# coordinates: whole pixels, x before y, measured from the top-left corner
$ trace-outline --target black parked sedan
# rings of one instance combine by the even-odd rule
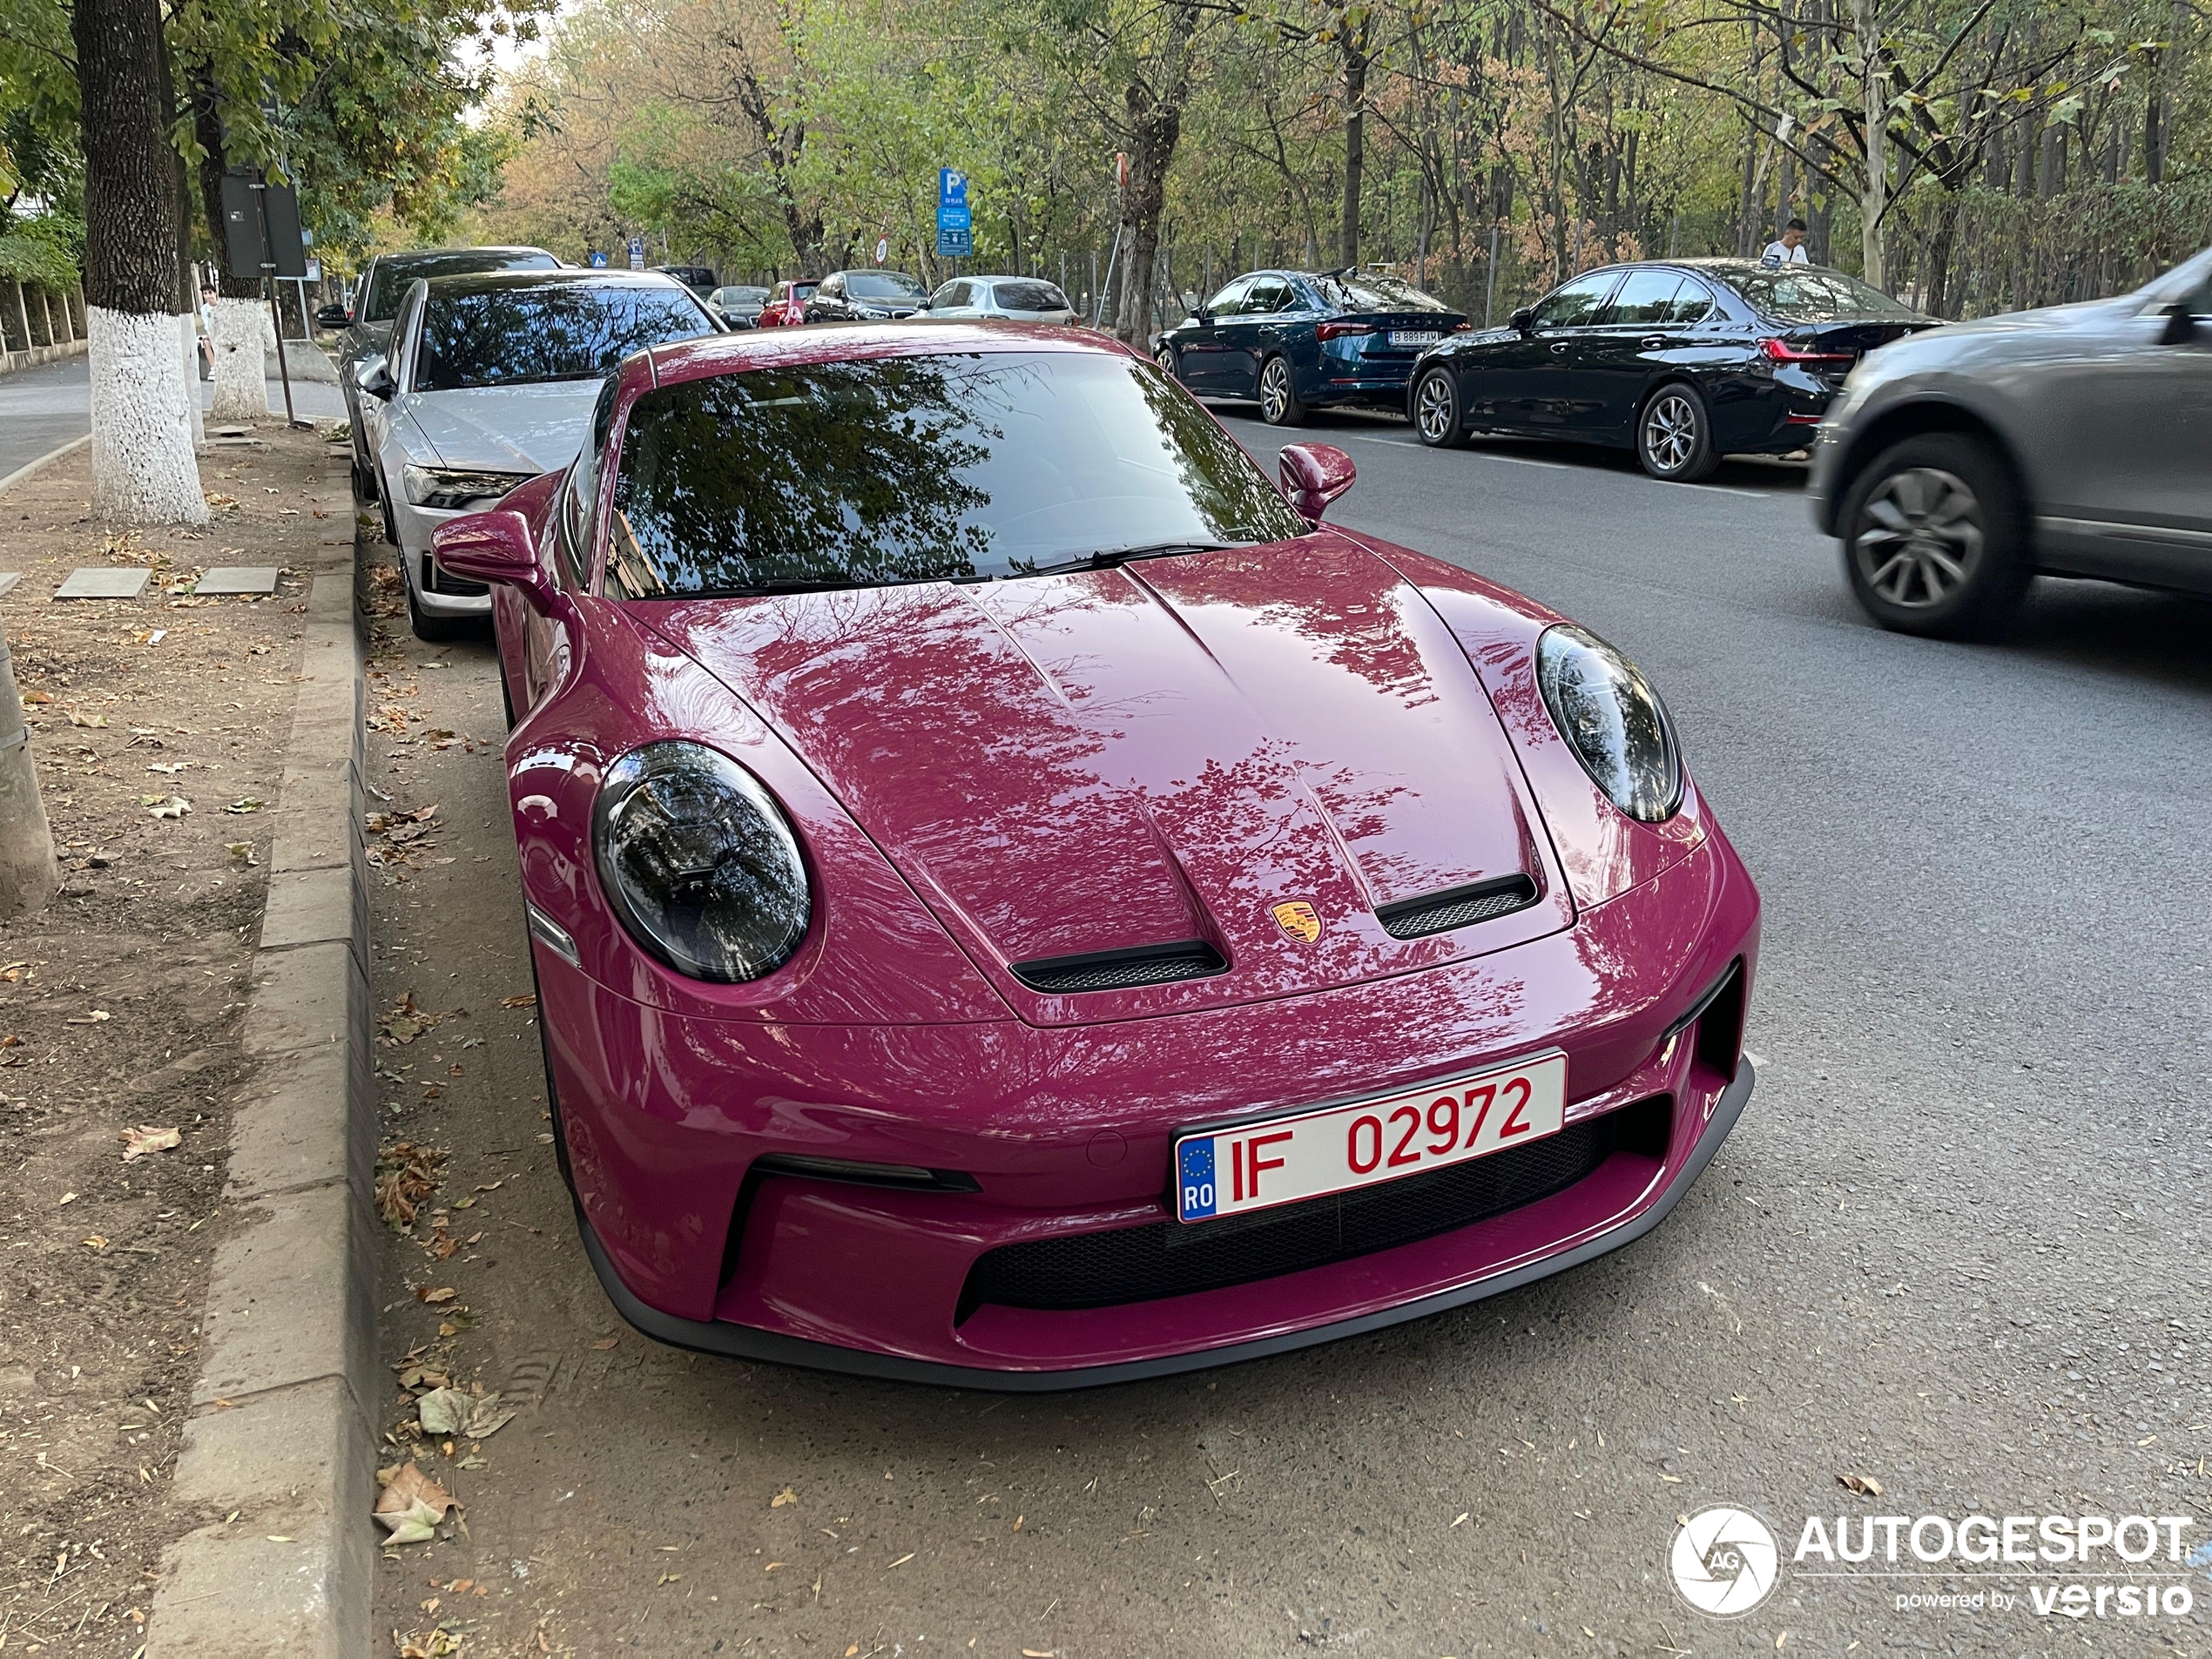
[[[1455,335],[1423,354],[1413,372],[1407,408],[1421,441],[1435,448],[1461,444],[1472,431],[1536,435],[1633,448],[1650,475],[1674,482],[1707,476],[1725,454],[1784,454],[1808,447],[1828,405],[1860,356],[1888,341],[1937,324],[1854,278],[1827,267],[1717,259],[1617,265],[1576,276],[1532,307],[1516,311],[1505,328]]]
[[[1236,278],[1179,325],[1157,336],[1154,353],[1162,368],[1201,397],[1258,399],[1264,420],[1274,425],[1296,425],[1310,407],[1360,403],[1400,408],[1414,361],[1423,348],[1467,326],[1466,319],[1441,301],[1387,273],[1347,270],[1325,273],[1264,270]]]
[[[928,304],[928,291],[912,275],[900,272],[870,268],[837,271],[824,278],[805,303],[804,318],[806,322],[900,320],[912,317]]]

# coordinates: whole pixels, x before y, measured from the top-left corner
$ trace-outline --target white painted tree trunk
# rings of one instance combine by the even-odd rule
[[[139,314],[92,307],[88,308],[94,514],[118,523],[205,523],[209,517],[192,447],[189,403],[194,395],[176,347],[176,326],[168,314]]]
[[[197,392],[200,360],[198,344],[198,330],[194,313],[185,313],[176,315],[175,321],[179,335],[180,355],[188,397],[192,441],[196,453],[205,446],[205,430],[201,406]]]
[[[212,337],[214,349],[213,395],[208,419],[216,425],[246,424],[264,421],[269,416],[265,385],[265,340],[269,324],[262,305],[253,300],[223,297],[213,301]]]

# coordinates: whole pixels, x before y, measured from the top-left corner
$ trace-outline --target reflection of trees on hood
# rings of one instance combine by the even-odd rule
[[[1021,366],[942,356],[816,365],[799,371],[760,369],[685,383],[642,398],[629,421],[616,493],[617,557],[624,583],[634,597],[740,589],[779,583],[870,583],[972,576],[989,554],[990,529],[965,521],[991,499],[962,475],[987,462],[1004,432],[989,421],[995,384]]]

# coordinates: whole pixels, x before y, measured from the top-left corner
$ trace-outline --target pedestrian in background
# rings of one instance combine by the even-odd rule
[[[212,380],[213,363],[212,327],[213,307],[218,291],[212,284],[206,284],[201,287],[198,311],[199,327],[198,344],[199,361],[199,378],[203,381]]]
[[[1807,264],[1811,262],[1805,246],[1807,226],[1804,219],[1792,217],[1787,222],[1780,239],[1768,245],[1761,256],[1764,264]]]

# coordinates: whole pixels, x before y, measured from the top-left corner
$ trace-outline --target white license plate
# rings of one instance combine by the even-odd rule
[[[1389,336],[1390,344],[1399,347],[1421,347],[1436,343],[1442,336],[1438,330],[1392,331]]]
[[[1176,1144],[1177,1219],[1188,1224],[1276,1207],[1476,1159],[1557,1134],[1563,1127],[1567,1066],[1565,1055],[1554,1051],[1520,1063],[1348,1105],[1179,1136]]]

